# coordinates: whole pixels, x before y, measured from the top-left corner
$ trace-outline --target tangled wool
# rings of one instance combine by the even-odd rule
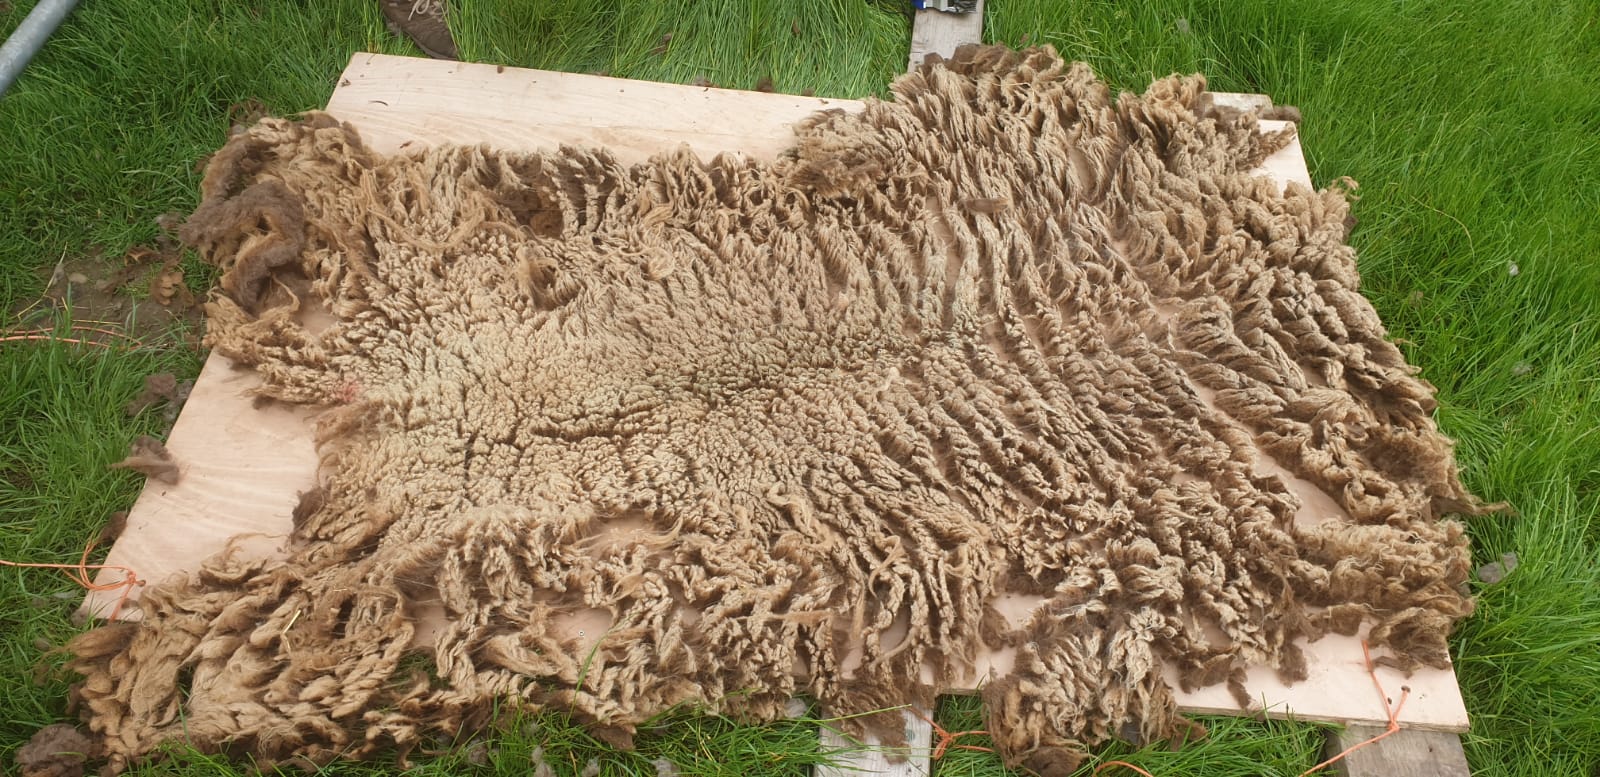
[[[1292,681],[1307,671],[1294,641],[1362,627],[1402,665],[1446,665],[1449,627],[1469,611],[1466,540],[1449,513],[1476,510],[1430,417],[1435,402],[1359,292],[1344,192],[1278,186],[1249,172],[1291,136],[1259,133],[1255,116],[1210,109],[1201,77],[1170,78],[1120,97],[1051,50],[968,49],[897,79],[891,100],[808,118],[787,155],[773,162],[672,152],[631,167],[594,148],[526,154],[460,146],[381,156],[330,115],[265,121],[233,139],[209,161],[201,203],[181,234],[223,273],[209,306],[208,344],[261,374],[267,398],[319,406],[320,480],[302,500],[286,556],[258,561],[221,556],[189,580],[145,593],[142,621],[104,626],[75,640],[76,697],[116,770],[172,739],[269,763],[369,756],[482,722],[505,700],[567,708],[610,741],[627,746],[637,723],[682,703],[754,720],[777,718],[802,693],[836,716],[931,702],[936,690],[971,674],[982,650],[1013,649],[1015,667],[983,686],[995,747],[1006,760],[1048,775],[1075,767],[1085,747],[1135,724],[1148,739],[1192,736],[1160,668],[1176,665],[1185,687],[1227,682],[1242,696],[1244,666],[1265,663]],[[995,608],[1002,594],[1038,598],[1037,609],[1015,624]],[[852,718],[894,742],[899,715]],[[301,322],[312,303],[332,315],[325,329]],[[1291,474],[1321,493],[1309,503],[1285,483]]]

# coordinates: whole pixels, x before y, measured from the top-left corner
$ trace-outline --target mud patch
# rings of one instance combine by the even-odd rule
[[[46,290],[41,297],[17,306],[12,312],[18,328],[47,327],[64,320],[123,333],[146,345],[169,344],[198,347],[203,327],[203,309],[191,284],[204,285],[210,278],[197,262],[186,261],[179,247],[164,238],[155,246],[136,247],[117,258],[108,258],[96,250],[63,258],[39,272]]]

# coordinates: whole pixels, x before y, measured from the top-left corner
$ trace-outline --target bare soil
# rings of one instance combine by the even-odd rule
[[[14,308],[14,329],[49,328],[62,321],[124,333],[147,345],[166,344],[198,347],[203,328],[201,301],[188,286],[181,249],[175,242],[164,237],[154,246],[139,246],[114,259],[94,251],[63,258],[54,265],[41,268],[40,277],[46,287],[42,296]],[[105,334],[82,329],[73,335],[102,340]]]

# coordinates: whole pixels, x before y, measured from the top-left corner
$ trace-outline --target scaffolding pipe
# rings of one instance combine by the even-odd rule
[[[0,48],[0,98],[4,95],[29,62],[76,5],[78,0],[41,0],[27,16]]]

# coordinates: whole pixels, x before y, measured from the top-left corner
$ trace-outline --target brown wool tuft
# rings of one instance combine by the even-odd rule
[[[177,462],[161,441],[149,436],[141,435],[131,443],[129,454],[123,459],[108,466],[113,469],[125,469],[134,471],[175,486],[180,480],[180,471]]]
[[[31,739],[16,750],[14,758],[20,777],[82,777],[85,773],[85,763],[96,754],[91,740],[69,724],[51,724],[37,731]]]
[[[607,740],[627,745],[637,724],[682,703],[749,719],[778,719],[798,693],[837,717],[930,700],[989,647],[1014,646],[1015,670],[985,685],[989,728],[1006,762],[1058,774],[1080,763],[1083,747],[1131,729],[1146,741],[1195,739],[1204,731],[1178,715],[1160,666],[1173,663],[1186,684],[1239,683],[1247,662],[1303,677],[1305,657],[1290,642],[1364,624],[1400,664],[1444,665],[1449,627],[1470,611],[1466,538],[1447,512],[1476,509],[1430,416],[1433,392],[1404,361],[1359,290],[1344,190],[1279,189],[1248,172],[1291,136],[1259,133],[1253,115],[1207,111],[1200,77],[1162,79],[1141,96],[1112,94],[1086,69],[1045,50],[968,48],[898,79],[893,100],[803,121],[793,151],[775,163],[670,153],[628,168],[600,149],[517,154],[454,146],[388,158],[366,150],[354,129],[325,116],[264,121],[233,139],[209,163],[201,204],[182,235],[225,272],[209,306],[208,343],[261,372],[270,398],[321,405],[319,487],[302,497],[286,559],[209,571],[144,593],[142,622],[107,626],[76,641],[77,698],[114,771],[172,741],[275,763],[318,764],[411,748],[487,720],[507,697],[568,708]],[[1290,473],[1322,490],[1329,520],[1295,525],[1302,500],[1274,471]],[[1002,591],[1042,601],[1025,621],[1009,625],[993,607]],[[297,321],[303,300],[327,308],[335,323],[312,330]],[[416,671],[414,637],[431,649],[434,674]],[[430,611],[444,615],[437,633],[416,631]]]

